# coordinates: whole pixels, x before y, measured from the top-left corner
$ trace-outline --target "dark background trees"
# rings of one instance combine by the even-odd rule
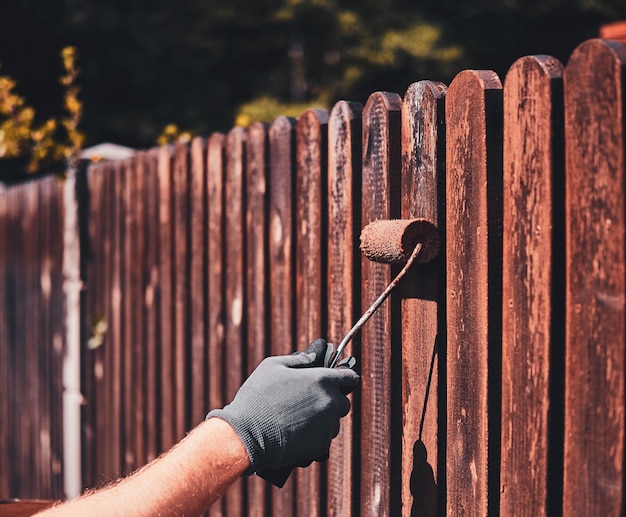
[[[626,3],[622,0],[421,0],[226,0],[23,0],[4,3],[0,12],[0,75],[9,75],[17,81],[17,88],[42,120],[63,111],[63,91],[57,80],[62,73],[59,51],[68,44],[76,47],[84,112],[81,125],[88,146],[105,140],[135,147],[151,147],[166,124],[174,124],[200,135],[262,118],[268,120],[294,106],[298,110],[307,105],[329,107],[340,98],[363,102],[375,90],[403,92],[410,83],[424,78],[448,82],[463,68],[490,68],[502,77],[516,58],[531,54],[552,54],[565,63],[575,46],[586,39],[596,37],[601,24],[626,18]]]

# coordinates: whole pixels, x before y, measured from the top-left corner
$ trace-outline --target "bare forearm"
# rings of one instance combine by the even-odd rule
[[[96,517],[113,515],[120,516],[154,516],[199,515],[221,496],[230,485],[245,472],[249,465],[247,452],[234,430],[226,422],[214,418],[202,423],[168,453],[129,477],[113,485],[44,512],[41,516],[90,515]]]

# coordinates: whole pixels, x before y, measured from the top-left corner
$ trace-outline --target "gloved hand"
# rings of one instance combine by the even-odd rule
[[[316,339],[305,351],[286,356],[276,356],[265,359],[242,385],[232,402],[223,408],[211,411],[206,418],[217,417],[228,422],[239,435],[250,457],[251,466],[247,474],[264,470],[304,465],[327,454],[332,440],[339,433],[339,419],[348,413],[350,405],[346,395],[354,389],[360,380],[358,374],[349,368],[323,368],[327,345],[323,339]]]

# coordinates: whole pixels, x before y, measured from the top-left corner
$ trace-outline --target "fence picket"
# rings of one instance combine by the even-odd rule
[[[361,515],[382,516],[394,515],[391,505],[400,506],[400,496],[392,497],[391,469],[402,464],[396,453],[399,444],[392,440],[392,419],[391,405],[392,379],[396,379],[397,371],[391,367],[398,364],[394,359],[399,350],[392,348],[392,343],[399,341],[392,339],[392,313],[391,306],[394,300],[394,296],[381,306],[364,327],[361,336],[361,365],[362,371],[361,394],[361,508]],[[395,93],[377,92],[370,96],[363,111],[362,162],[362,226],[378,219],[393,219],[399,217],[400,169],[400,127],[401,97]],[[361,308],[364,312],[392,280],[390,265],[374,263],[363,257],[361,262],[362,286]]]
[[[268,127],[262,123],[255,123],[248,129],[246,174],[246,205],[245,209],[246,221],[246,259],[245,263],[246,275],[246,291],[247,335],[246,340],[247,360],[246,373],[250,374],[266,356],[269,344],[268,335],[269,331],[268,322],[269,313],[267,309],[269,300],[268,291],[268,244],[267,235],[268,183],[267,179],[268,161]],[[265,481],[256,476],[250,476],[247,482],[248,497],[247,504],[247,515],[251,517],[264,517],[268,489]]]
[[[207,143],[205,139],[197,137],[192,140],[190,152],[189,215],[190,247],[189,271],[190,356],[190,420],[189,425],[193,427],[203,420],[208,410],[208,354],[206,324],[207,318],[207,241],[207,182],[206,171]]]
[[[403,419],[402,448],[402,515],[409,517],[419,508],[422,515],[437,515],[438,486],[441,482],[438,464],[440,425],[445,418],[445,408],[440,406],[439,389],[440,369],[443,365],[440,335],[445,332],[445,285],[441,285],[445,276],[445,261],[440,258],[433,263],[412,268],[402,287],[402,412]],[[403,100],[402,111],[402,196],[401,217],[407,219],[422,217],[441,227],[444,220],[442,212],[445,174],[445,139],[444,114],[445,84],[423,81],[409,86]]]
[[[295,314],[292,307],[295,293],[294,278],[295,274],[294,255],[295,236],[294,219],[295,135],[295,120],[287,117],[279,117],[271,124],[269,132],[270,158],[269,217],[269,284],[271,305],[270,328],[270,355],[284,355],[294,352],[294,326]],[[276,515],[290,517],[294,514],[295,494],[295,476],[291,475],[282,489],[271,487],[271,505]]]
[[[361,104],[344,101],[340,101],[332,109],[328,123],[328,234],[327,285],[328,326],[327,339],[337,346],[359,316],[359,275],[360,254],[355,243],[360,227],[360,203],[359,194],[361,178],[361,116],[363,108]],[[358,493],[358,476],[353,475],[357,464],[354,451],[358,444],[358,435],[355,431],[355,424],[358,420],[358,399],[354,394],[351,398],[352,410],[342,421],[339,434],[333,442],[328,463],[328,492],[327,512],[330,517],[347,517],[358,514],[358,498],[345,495]],[[358,347],[354,341],[346,347],[344,357],[351,356]]]
[[[224,201],[225,169],[225,135],[218,133],[213,133],[209,139],[207,149],[207,226],[208,316],[209,380],[209,409],[220,408],[226,403],[224,395],[225,372],[224,307]],[[211,517],[218,517],[224,514],[224,501],[220,500],[213,505],[210,510]]]
[[[626,46],[616,42],[592,40],[579,46],[571,56],[564,74],[566,161],[566,241],[567,245],[566,312],[565,430],[563,515],[621,515],[624,508],[624,451],[625,385],[624,340],[626,325],[624,316],[625,278],[625,228],[624,203],[625,160],[624,153],[625,88],[623,83],[626,70]]]
[[[321,337],[326,315],[323,310],[322,301],[325,297],[325,243],[321,236],[326,234],[326,223],[324,211],[326,196],[327,144],[328,114],[326,110],[312,109],[304,112],[300,117],[296,125],[296,237],[295,267],[296,279],[295,299],[296,317],[296,332],[295,341],[297,350],[304,350],[313,339]],[[296,494],[298,515],[315,517],[319,516],[326,505],[322,498],[325,494],[320,490],[321,476],[320,463],[314,462],[309,468],[297,470],[297,485]]]
[[[447,318],[447,426],[446,455],[447,515],[495,515],[498,507],[499,415],[501,324],[501,227],[502,150],[501,137],[501,84],[496,74],[490,71],[463,71],[454,78],[446,93],[446,150],[447,172],[446,182]]]
[[[562,442],[562,384],[558,376],[562,368],[563,321],[561,309],[564,299],[562,275],[564,271],[563,241],[563,205],[562,66],[555,58],[548,56],[520,58],[508,71],[504,85],[504,105],[503,274],[502,385],[501,492],[500,507],[502,515],[517,515],[521,512],[530,516],[559,514],[561,467],[562,458],[556,445]]]

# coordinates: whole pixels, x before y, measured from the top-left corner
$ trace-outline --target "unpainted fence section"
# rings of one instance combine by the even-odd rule
[[[85,486],[96,486],[145,464],[185,435],[210,409],[228,403],[247,374],[268,354],[288,354],[322,335],[336,344],[388,283],[398,268],[368,261],[358,251],[358,233],[365,224],[379,218],[424,217],[438,224],[443,242],[441,255],[431,264],[416,267],[349,346],[363,379],[327,462],[296,470],[282,490],[255,477],[239,480],[211,510],[210,515],[350,516],[429,515],[621,515],[624,502],[624,115],[625,45],[592,39],[578,47],[566,67],[550,56],[527,56],[513,64],[503,82],[491,71],[463,71],[447,86],[430,80],[412,83],[403,95],[376,91],[363,105],[341,101],[331,111],[309,110],[296,120],[288,118],[140,153],[132,160],[91,165],[84,178],[88,195],[80,192],[81,246],[83,268],[83,474]],[[63,214],[59,185],[46,179],[0,193],[2,382],[0,430],[6,454],[1,454],[1,496],[60,497],[60,371],[63,348],[60,231]]]

